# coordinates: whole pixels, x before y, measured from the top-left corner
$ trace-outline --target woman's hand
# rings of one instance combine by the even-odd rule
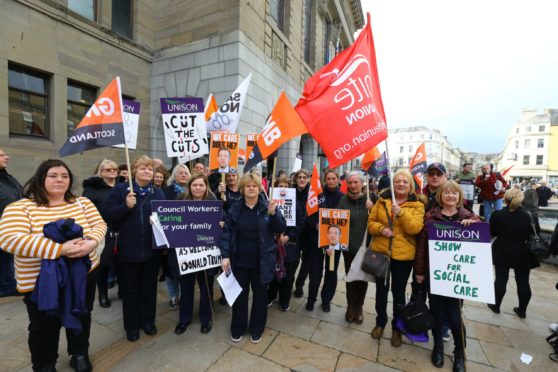
[[[276,208],[276,204],[274,202],[270,202],[268,206],[268,214],[269,216],[273,216],[275,213]]]
[[[395,202],[393,202],[392,206],[391,210],[392,208],[392,213],[397,216],[398,216],[401,210],[401,207]]]
[[[329,248],[327,249],[326,250],[326,254],[331,257],[333,255],[334,251],[334,249]]]
[[[226,185],[222,182],[220,182],[218,186],[218,191],[221,193],[226,192]]]
[[[219,225],[223,230],[225,222],[223,221],[219,221]]]
[[[280,234],[282,235],[279,238],[279,242],[283,245],[285,245],[289,240],[289,239],[288,235],[284,234]]]
[[[365,205],[367,210],[370,210],[373,206],[373,202],[369,199],[367,199]]]
[[[461,221],[461,224],[465,226],[469,226],[477,221],[470,219],[465,219]]]
[[[82,257],[87,256],[96,248],[98,244],[95,240],[78,238],[79,239],[74,239],[67,242],[63,244],[62,256],[63,255],[69,258],[78,258]]]
[[[228,276],[231,270],[230,259],[226,258],[223,258],[222,261],[221,267],[223,272]]]
[[[381,231],[382,236],[389,238],[393,237],[393,232],[390,228],[386,227],[384,227]]]
[[[135,193],[131,192],[127,195],[126,200],[126,204],[129,209],[132,209],[136,204],[136,198]]]
[[[417,275],[415,276],[417,283],[421,284],[424,280],[425,279],[425,275]]]

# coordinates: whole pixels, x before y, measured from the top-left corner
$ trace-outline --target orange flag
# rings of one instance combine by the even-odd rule
[[[73,133],[59,151],[61,156],[66,156],[88,150],[103,147],[115,145],[124,144],[125,142],[122,108],[123,108],[120,80],[117,76],[105,89],[90,108]]]
[[[258,140],[257,144],[263,159],[265,159],[280,147],[283,143],[287,142],[293,138],[308,132],[306,127],[283,91],[269,116],[267,121]]]
[[[210,119],[212,114],[218,111],[219,107],[218,106],[215,98],[213,94],[210,94],[207,100],[205,110],[205,119],[206,123]]]
[[[320,182],[318,170],[316,164],[314,164],[312,175],[306,206],[306,211],[308,216],[318,212],[319,206],[325,199],[323,195],[323,189]]]
[[[381,155],[379,151],[375,145],[373,148],[365,153],[361,164],[361,169],[365,171],[369,171],[368,170],[374,161],[378,159]]]
[[[417,149],[415,154],[413,158],[410,163],[410,171],[414,178],[420,190],[423,186],[423,179],[422,174],[427,171],[427,160],[425,148],[425,144],[423,142]]]

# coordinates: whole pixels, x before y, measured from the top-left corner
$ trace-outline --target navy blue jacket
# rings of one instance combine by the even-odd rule
[[[258,225],[258,233],[260,256],[260,278],[262,284],[266,284],[272,281],[274,277],[276,261],[276,244],[274,238],[274,234],[286,231],[286,221],[278,209],[272,217],[267,214],[268,202],[260,194],[257,207]],[[221,252],[222,258],[230,258],[232,267],[234,272],[235,256],[237,249],[237,222],[242,205],[245,204],[245,199],[241,198],[238,202],[232,204],[225,216],[225,222],[223,231],[219,245]]]
[[[129,183],[120,183],[115,186],[102,208],[101,213],[103,217],[108,223],[113,225],[115,229],[118,233],[117,250],[115,257],[118,262],[141,262],[158,257],[161,250],[153,249],[152,242],[152,229],[149,221],[149,217],[152,213],[151,200],[165,200],[165,196],[161,189],[151,187],[149,191],[144,195],[136,195],[136,205],[130,210],[126,204],[126,197],[128,193]]]

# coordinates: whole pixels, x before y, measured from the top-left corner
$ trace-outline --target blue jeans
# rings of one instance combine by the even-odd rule
[[[501,210],[503,208],[502,199],[500,199],[502,198],[490,201],[486,200],[483,200],[484,212],[485,222],[489,222],[490,221],[490,217],[493,211]]]
[[[12,293],[16,290],[16,282],[14,272],[14,258],[12,254],[0,250],[0,296],[4,296],[8,295]]]
[[[178,298],[179,290],[179,280],[167,276],[165,279],[168,293],[170,299],[174,298]]]

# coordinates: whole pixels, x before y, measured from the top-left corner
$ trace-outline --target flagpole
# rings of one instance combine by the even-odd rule
[[[271,198],[273,198],[273,192],[276,179],[276,172],[277,156],[275,156],[273,163],[273,170],[271,186],[270,188],[269,195],[271,195]]]
[[[388,141],[388,136],[384,141],[386,149],[385,149],[387,161],[388,170],[390,183],[391,197],[392,195],[392,202],[395,203],[395,198],[393,184],[393,173],[390,164],[389,148]]]
[[[127,163],[128,177],[130,189],[130,192],[133,192],[133,188],[132,175],[130,161],[128,146],[126,141],[125,140],[124,147],[125,149],[126,165]]]

